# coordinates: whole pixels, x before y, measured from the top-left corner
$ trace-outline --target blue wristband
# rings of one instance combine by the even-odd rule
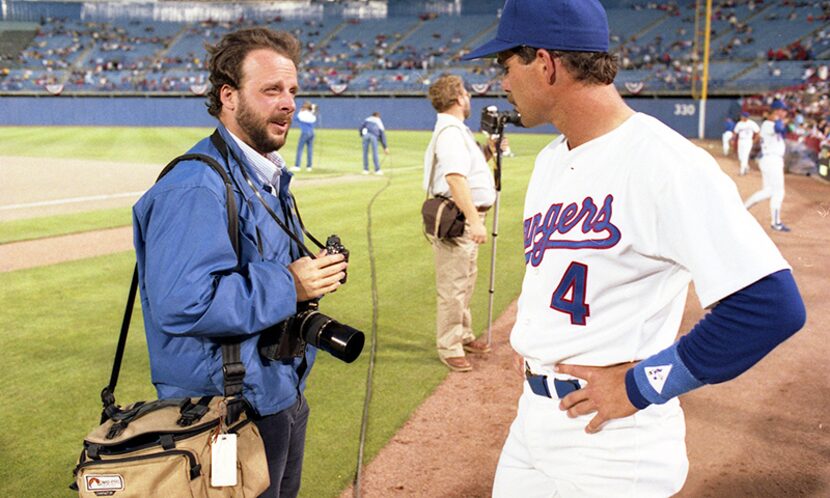
[[[654,404],[662,404],[679,395],[692,390],[704,384],[692,375],[677,353],[677,342],[670,347],[642,361],[633,368],[633,375],[637,388],[644,398]]]

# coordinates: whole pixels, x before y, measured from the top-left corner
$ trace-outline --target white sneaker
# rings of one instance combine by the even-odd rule
[[[362,173],[364,175],[368,175],[369,173],[369,171],[367,170],[363,170]]]
[[[293,166],[292,168],[291,166],[291,171],[298,172],[302,169],[298,166]]]
[[[307,167],[306,170],[307,172],[311,172],[312,171],[312,167]]]
[[[382,170],[377,170],[373,173],[376,175],[379,175],[380,176],[384,174]]]

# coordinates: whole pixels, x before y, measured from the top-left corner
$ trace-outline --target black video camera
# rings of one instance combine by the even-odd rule
[[[516,110],[504,111],[498,111],[497,106],[489,106],[482,109],[480,126],[481,130],[489,135],[496,135],[501,133],[505,124],[511,124],[522,127],[521,116]]]
[[[355,361],[361,353],[365,342],[365,333],[337,321],[318,311],[319,299],[298,303],[298,310],[296,314],[261,332],[258,348],[261,356],[270,360],[287,362],[304,355],[306,344],[310,344],[329,353],[335,357],[347,363]],[[331,235],[326,242],[326,253],[331,254],[343,253],[347,262],[350,253],[342,244],[337,235]],[[346,276],[340,281],[345,284]]]

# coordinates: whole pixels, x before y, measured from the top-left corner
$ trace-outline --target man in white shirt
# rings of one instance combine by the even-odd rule
[[[487,164],[487,159],[464,121],[470,114],[470,97],[461,78],[453,75],[447,75],[439,78],[429,89],[429,98],[438,115],[432,138],[425,154],[423,187],[431,195],[451,198],[465,215],[466,223],[464,233],[457,238],[441,239],[429,236],[435,253],[437,298],[437,346],[439,359],[453,371],[468,371],[473,369],[464,352],[482,354],[491,351],[486,342],[476,339],[471,328],[472,323],[470,305],[477,273],[478,245],[487,242],[487,232],[484,224],[487,211],[495,201],[494,181]]]
[[[786,149],[785,138],[786,128],[784,120],[787,114],[787,107],[782,101],[778,100],[772,103],[770,112],[760,128],[761,146],[762,153],[759,165],[762,175],[762,189],[756,192],[746,200],[745,205],[747,210],[762,200],[770,199],[771,221],[771,228],[776,231],[787,232],[791,230],[781,222],[781,211],[784,195],[784,157]]]
[[[758,126],[754,121],[750,120],[748,112],[742,112],[740,120],[735,126],[733,132],[737,137],[737,150],[740,166],[739,174],[742,176],[747,174],[749,170],[749,160],[751,151],[754,143],[760,130]]]

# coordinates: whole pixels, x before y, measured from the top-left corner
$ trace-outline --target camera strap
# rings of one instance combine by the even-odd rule
[[[244,164],[229,147],[217,129],[210,137],[211,141],[216,148],[229,165],[229,155],[232,156],[237,163],[242,174],[247,183],[266,211],[297,246],[301,252],[315,260],[316,256],[308,249],[300,238],[285,224],[268,204],[262,196],[258,189],[254,184],[247,172]],[[293,210],[300,225],[302,232],[317,245],[321,249],[325,247],[304,228],[295,199],[289,192],[289,197],[293,206]],[[291,208],[286,209],[282,196],[277,196],[283,208],[286,220],[290,220],[289,212]]]
[[[126,304],[109,383],[101,392],[103,407],[101,423],[115,416],[121,409],[116,405],[114,394],[120,371],[138,288],[138,266],[136,262]],[[208,165],[222,178],[226,191],[226,207],[228,222],[228,235],[237,257],[237,268],[239,264],[238,211],[233,194],[233,187],[229,176],[217,161],[207,155],[197,154],[185,154],[174,159],[162,171],[156,181],[156,183],[182,161],[197,161]],[[226,398],[232,398],[241,395],[245,373],[244,365],[241,360],[240,349],[241,339],[226,339],[221,341],[223,368],[223,393]],[[228,403],[228,421],[234,421],[242,411],[242,403]]]

